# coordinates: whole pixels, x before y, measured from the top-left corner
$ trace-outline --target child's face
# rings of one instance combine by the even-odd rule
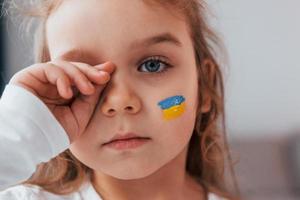
[[[51,59],[61,58],[64,53],[74,48],[81,49],[87,57],[81,58],[63,58],[70,61],[82,62],[94,65],[107,61],[111,61],[116,65],[116,69],[108,86],[105,90],[102,103],[98,105],[86,131],[79,139],[70,146],[72,153],[82,162],[99,173],[103,173],[121,179],[130,179],[141,178],[151,174],[168,163],[174,162],[175,158],[186,153],[188,143],[192,134],[196,117],[197,99],[197,75],[192,42],[189,36],[186,23],[163,8],[151,7],[140,0],[123,1],[115,0],[106,1],[92,0],[73,0],[64,2],[50,17],[47,24],[47,37]],[[122,150],[115,150],[102,145],[119,132],[133,132],[141,136],[152,138],[147,143],[137,148]],[[162,110],[158,103],[165,99],[178,95],[185,97],[185,111],[174,118],[168,120],[164,119]],[[155,40],[157,43],[143,45],[143,39],[158,35],[164,33],[170,33],[179,40],[180,44],[172,41]],[[152,56],[160,58],[174,66],[161,73],[157,73],[165,69],[166,65],[151,60],[145,63]]]

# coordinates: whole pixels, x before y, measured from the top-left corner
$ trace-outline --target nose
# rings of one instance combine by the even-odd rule
[[[120,82],[116,80],[111,80],[111,84],[107,85],[105,93],[103,96],[103,101],[100,109],[104,115],[108,117],[112,117],[117,115],[128,114],[135,114],[139,112],[141,108],[141,102],[139,97],[135,94],[130,86],[124,81]]]

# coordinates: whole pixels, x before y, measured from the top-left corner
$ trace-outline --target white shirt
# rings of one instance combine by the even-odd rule
[[[69,139],[66,132],[47,107],[40,99],[25,89],[19,86],[8,84],[6,87],[0,100],[0,200],[90,200],[102,200],[101,196],[96,191],[88,179],[79,190],[68,195],[58,195],[44,191],[40,186],[19,185],[17,184],[28,179],[34,172],[38,164],[42,162],[46,162],[68,148],[70,143]],[[209,200],[222,200],[217,195],[210,193]]]
[[[31,186],[20,185],[9,188],[2,192],[0,192],[0,200],[103,200],[99,194],[96,191],[92,184],[88,181],[86,181],[81,187],[79,190],[73,193],[66,195],[57,195],[46,191],[41,188],[41,187],[33,185]],[[208,200],[222,200],[222,198],[221,198],[215,194],[211,193],[209,193],[208,198]]]

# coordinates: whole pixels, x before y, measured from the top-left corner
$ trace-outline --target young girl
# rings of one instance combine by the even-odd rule
[[[215,41],[215,37],[204,19],[204,2],[195,0],[133,0],[129,1],[111,0],[49,0],[41,2],[30,14],[41,18],[41,25],[37,32],[37,63],[18,72],[11,79],[5,89],[0,102],[0,182],[1,188],[0,199],[61,200],[74,199],[96,200],[175,199],[204,200],[237,199],[227,189],[224,173],[226,158],[232,168],[226,140],[224,121],[224,96],[221,70],[213,54],[210,42]],[[219,127],[219,117],[223,118],[223,126]]]

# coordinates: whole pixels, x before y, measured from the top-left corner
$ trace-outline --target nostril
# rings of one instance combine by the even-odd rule
[[[109,109],[108,112],[108,114],[113,114],[114,112],[114,110],[113,109]]]
[[[128,106],[127,108],[126,106],[126,110],[131,111],[133,110],[133,107],[132,106]]]

